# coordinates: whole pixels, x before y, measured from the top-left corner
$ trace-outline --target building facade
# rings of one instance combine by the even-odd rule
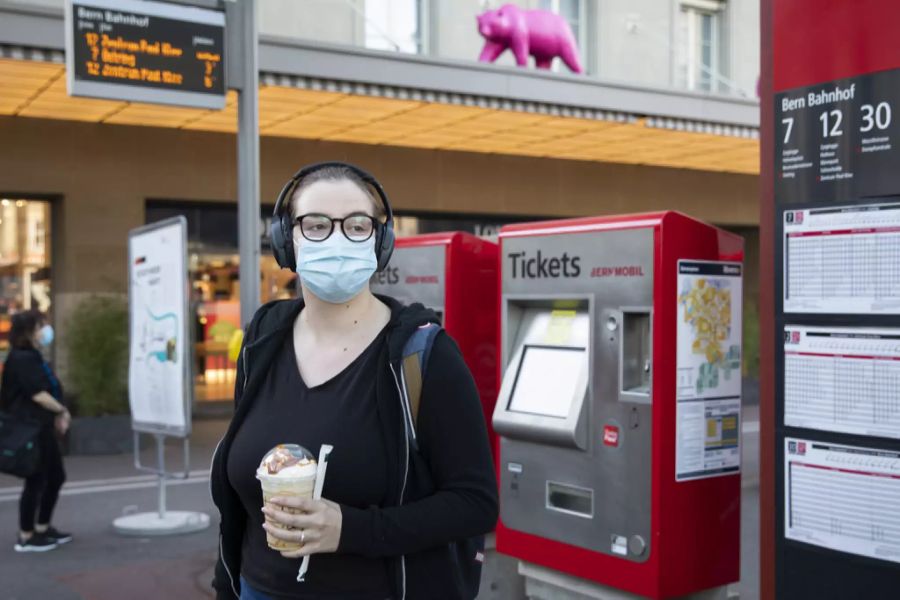
[[[261,173],[260,240],[265,248],[266,217],[283,182],[302,164],[325,159],[349,160],[367,167],[382,180],[396,207],[400,234],[457,229],[490,236],[501,224],[523,220],[674,209],[742,233],[748,240],[747,304],[755,306],[758,203],[757,3],[752,1],[682,0],[528,0],[521,7],[550,9],[565,16],[578,40],[587,74],[577,76],[558,66],[548,73],[515,67],[508,53],[493,65],[476,62],[483,43],[474,20],[488,5],[468,0],[259,0]],[[66,323],[75,305],[94,293],[125,293],[128,230],[176,214],[187,216],[197,341],[197,399],[223,399],[230,394],[234,366],[225,355],[226,341],[237,324],[236,95],[232,92],[221,112],[67,96],[65,82],[62,0],[0,0],[0,313],[0,330],[8,326],[8,314],[27,306],[49,311],[58,331],[55,356],[66,378]],[[295,294],[293,275],[279,270],[264,250],[262,300]]]

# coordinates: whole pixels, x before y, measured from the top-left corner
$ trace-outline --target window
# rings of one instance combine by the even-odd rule
[[[50,248],[50,206],[48,202],[28,199],[4,198],[0,200],[0,370],[9,350],[8,337],[12,315],[22,310],[37,309],[49,316],[51,303]]]
[[[404,237],[416,235],[443,232],[460,231],[470,233],[477,236],[495,241],[501,227],[507,224],[540,220],[545,220],[553,217],[539,216],[505,215],[501,216],[493,215],[469,215],[438,213],[420,213],[416,214],[402,213],[394,216],[394,230],[397,237]]]
[[[708,92],[718,91],[722,80],[720,69],[720,2],[701,2],[682,5],[681,18],[681,77],[683,86],[689,89]]]
[[[423,6],[424,0],[380,0],[365,2],[365,45],[369,48],[417,54],[424,52],[423,25],[424,21]]]
[[[586,52],[587,38],[587,17],[586,0],[539,0],[538,8],[555,13],[563,17],[570,26],[578,47],[582,66],[587,70]],[[553,63],[552,71],[568,71],[560,59],[556,59]]]
[[[190,312],[193,319],[195,398],[198,402],[227,400],[232,397],[236,375],[236,363],[229,358],[229,344],[235,332],[240,329],[240,297],[237,206],[232,203],[198,202],[183,202],[160,200],[147,200],[145,209],[146,223],[152,223],[180,214],[186,218],[188,227],[189,275],[191,282]],[[262,205],[261,217],[260,298],[261,302],[296,296],[296,274],[279,268],[269,251],[268,224],[274,207]]]

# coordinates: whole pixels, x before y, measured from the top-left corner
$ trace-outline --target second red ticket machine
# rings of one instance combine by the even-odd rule
[[[674,211],[648,214],[533,223],[503,227],[499,236],[502,262],[499,335],[502,381],[493,419],[499,441],[500,523],[497,530],[497,551],[520,559],[520,572],[537,581],[538,573],[583,591],[595,586],[652,598],[672,598],[724,586],[739,579],[740,513],[740,446],[742,238]],[[534,597],[567,597],[558,592]],[[577,597],[614,597],[600,594]]]

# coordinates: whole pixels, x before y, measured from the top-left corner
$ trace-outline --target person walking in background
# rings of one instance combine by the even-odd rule
[[[38,439],[40,463],[36,472],[26,479],[20,502],[18,535],[14,549],[18,552],[42,552],[54,549],[60,544],[71,541],[71,534],[61,532],[50,525],[53,511],[66,476],[57,434],[65,434],[72,420],[69,412],[62,402],[62,389],[59,381],[41,354],[39,348],[49,346],[53,340],[53,330],[39,311],[31,310],[15,314],[12,318],[9,339],[11,348],[5,362],[0,383],[0,409],[42,423]]]

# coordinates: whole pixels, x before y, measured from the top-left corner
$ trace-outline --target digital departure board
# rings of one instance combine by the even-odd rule
[[[68,91],[70,95],[207,108],[223,108],[225,104],[224,28],[225,22],[224,12],[148,0],[68,0],[66,6],[66,57]]]

